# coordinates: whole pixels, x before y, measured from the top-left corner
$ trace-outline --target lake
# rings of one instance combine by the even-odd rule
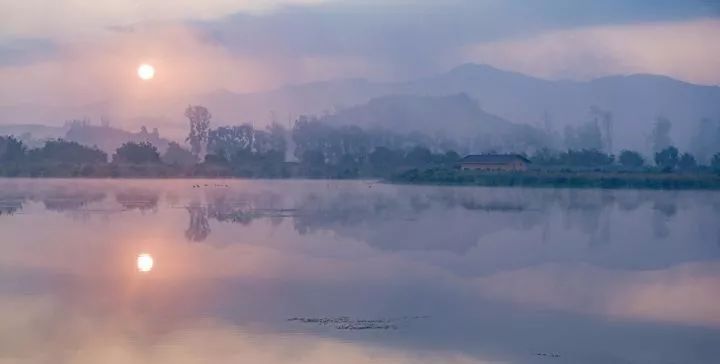
[[[0,363],[271,363],[720,363],[720,192],[403,186],[364,181],[242,180],[42,180],[0,179]]]

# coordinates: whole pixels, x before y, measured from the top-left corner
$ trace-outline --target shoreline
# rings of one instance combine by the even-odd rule
[[[475,174],[472,179],[451,180],[426,178],[410,179],[405,176],[387,178],[367,177],[346,178],[296,176],[292,177],[257,177],[235,176],[203,176],[199,175],[191,176],[116,176],[0,176],[0,180],[134,180],[257,180],[280,181],[372,181],[378,183],[394,185],[456,187],[484,187],[558,189],[595,189],[658,190],[685,190],[716,191],[720,190],[720,175],[671,175],[640,173],[630,178],[620,178],[621,175],[627,176],[631,173],[606,173],[599,177],[580,173],[573,177],[557,174],[544,174],[541,178],[537,174],[515,173],[495,173],[493,174]]]
[[[720,174],[714,173],[675,173],[631,172],[579,172],[567,171],[563,172],[541,171],[513,172],[473,172],[454,170],[431,169],[427,170],[411,170],[392,178],[387,182],[399,184],[453,186],[504,187],[542,188],[619,189],[678,190],[720,190]]]

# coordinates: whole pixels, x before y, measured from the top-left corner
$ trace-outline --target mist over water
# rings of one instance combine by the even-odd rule
[[[364,181],[123,180],[12,180],[0,180],[0,228],[3,250],[0,263],[0,359],[14,363],[152,363],[317,362],[596,363],[710,363],[720,358],[720,227],[720,196],[718,192],[469,188],[400,186]]]

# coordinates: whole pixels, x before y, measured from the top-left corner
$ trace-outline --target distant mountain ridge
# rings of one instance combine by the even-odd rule
[[[23,111],[26,107],[0,108],[0,123],[49,123],[49,115],[53,113],[61,120],[51,120],[58,125],[71,117],[88,116],[94,119],[106,114],[116,125],[138,117],[154,117],[177,130],[162,131],[165,135],[179,136],[186,124],[181,112],[189,104],[203,104],[212,111],[214,125],[232,124],[253,121],[257,126],[274,121],[286,124],[302,114],[329,115],[347,115],[343,110],[350,110],[375,98],[394,95],[405,95],[445,97],[464,93],[476,101],[483,111],[514,123],[554,128],[560,135],[566,125],[575,125],[590,120],[589,108],[594,107],[612,113],[616,151],[629,147],[642,150],[647,147],[646,141],[656,117],[664,116],[673,122],[672,139],[681,149],[689,144],[697,124],[703,118],[720,119],[720,87],[696,85],[657,75],[608,76],[589,81],[551,81],[499,69],[487,65],[465,64],[444,73],[411,81],[382,83],[356,79],[317,82],[283,87],[269,92],[239,94],[225,91],[154,102],[137,103],[133,108],[114,105],[112,101],[88,107],[81,116],[77,108],[65,111],[54,109],[49,113],[41,113],[42,107],[33,106],[33,110]],[[463,133],[467,124],[462,111],[456,111],[457,118],[444,117],[436,122],[450,134]],[[38,120],[35,115],[43,115],[44,119]],[[403,98],[393,99],[402,104]],[[127,127],[135,128],[140,126],[132,124]]]
[[[460,140],[472,135],[498,133],[505,133],[515,128],[516,125],[495,115],[486,112],[480,108],[477,102],[465,93],[444,96],[421,96],[405,94],[383,96],[372,99],[367,103],[343,109],[322,118],[322,120],[331,124],[347,124],[400,131],[406,133],[418,132],[433,135],[441,135]],[[447,123],[451,124],[453,128],[447,128]]]

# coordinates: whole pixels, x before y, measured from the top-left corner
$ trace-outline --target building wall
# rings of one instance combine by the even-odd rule
[[[522,161],[518,160],[511,163],[495,164],[486,164],[468,163],[464,163],[461,165],[461,169],[466,170],[471,170],[494,171],[527,171],[527,164]]]

